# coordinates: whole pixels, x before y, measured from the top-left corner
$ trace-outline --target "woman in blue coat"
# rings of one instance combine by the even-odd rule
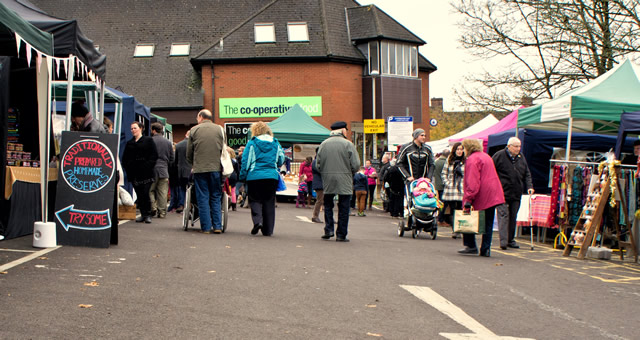
[[[246,183],[253,224],[254,224],[250,234],[254,235],[261,231],[264,236],[271,236],[274,231],[276,191],[279,181],[278,169],[284,164],[284,154],[282,148],[266,123],[262,122],[256,122],[250,128],[252,137],[244,150],[242,157],[242,166],[240,173],[239,180]]]

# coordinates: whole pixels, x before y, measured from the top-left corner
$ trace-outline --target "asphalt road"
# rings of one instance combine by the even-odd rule
[[[323,224],[310,223],[311,209],[298,209],[291,203],[279,203],[274,237],[250,236],[250,211],[244,208],[231,213],[229,229],[222,235],[204,235],[195,230],[182,231],[180,215],[170,213],[165,220],[155,219],[153,224],[124,223],[120,227],[120,244],[107,249],[61,247],[4,271],[0,276],[0,339],[103,338],[116,339],[203,338],[226,339],[472,339],[494,339],[500,336],[542,339],[638,339],[637,323],[640,299],[640,266],[628,262],[589,260],[561,257],[562,252],[539,244],[533,252],[527,247],[516,250],[501,251],[495,239],[491,258],[457,255],[462,241],[450,238],[450,229],[441,228],[437,239],[397,237],[396,221],[378,211],[369,212],[367,217],[350,217],[350,243],[320,240]],[[31,237],[0,242],[0,266],[31,254]]]

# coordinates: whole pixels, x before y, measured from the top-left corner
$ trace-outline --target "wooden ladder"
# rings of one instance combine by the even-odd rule
[[[575,226],[569,238],[569,240],[563,252],[563,256],[569,256],[575,246],[580,248],[577,258],[584,259],[588,249],[592,242],[602,220],[603,213],[607,203],[607,200],[610,194],[610,183],[608,175],[598,176],[598,182],[593,183],[592,189],[588,192],[587,201]],[[604,181],[604,185],[600,184]]]

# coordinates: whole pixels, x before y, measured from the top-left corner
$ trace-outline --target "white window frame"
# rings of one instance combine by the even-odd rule
[[[137,43],[134,52],[134,57],[136,58],[153,57],[154,55],[155,48],[155,44],[145,43],[139,43],[138,45]]]
[[[309,35],[307,22],[288,22],[287,24],[288,42],[309,42]]]
[[[172,43],[170,50],[170,56],[189,56],[190,54],[190,44],[188,43]]]
[[[263,43],[276,43],[275,28],[274,23],[254,23],[254,39],[256,44]],[[270,31],[267,30],[270,28]]]
[[[368,58],[369,74],[370,74],[374,71],[378,72],[379,75],[380,73],[380,61],[379,63],[380,55],[380,45],[378,41],[370,41],[368,44]],[[375,55],[375,65],[373,65],[372,60],[371,48],[372,44],[375,44],[376,48]]]

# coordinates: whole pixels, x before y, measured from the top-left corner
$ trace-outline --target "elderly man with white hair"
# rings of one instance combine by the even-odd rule
[[[505,250],[508,248],[519,248],[519,245],[514,241],[517,214],[520,207],[521,195],[526,192],[530,195],[534,193],[532,186],[531,175],[526,161],[520,152],[521,148],[521,141],[516,137],[511,137],[508,141],[506,148],[495,153],[492,158],[504,192],[505,203],[497,207],[499,229],[500,245],[501,249]]]

